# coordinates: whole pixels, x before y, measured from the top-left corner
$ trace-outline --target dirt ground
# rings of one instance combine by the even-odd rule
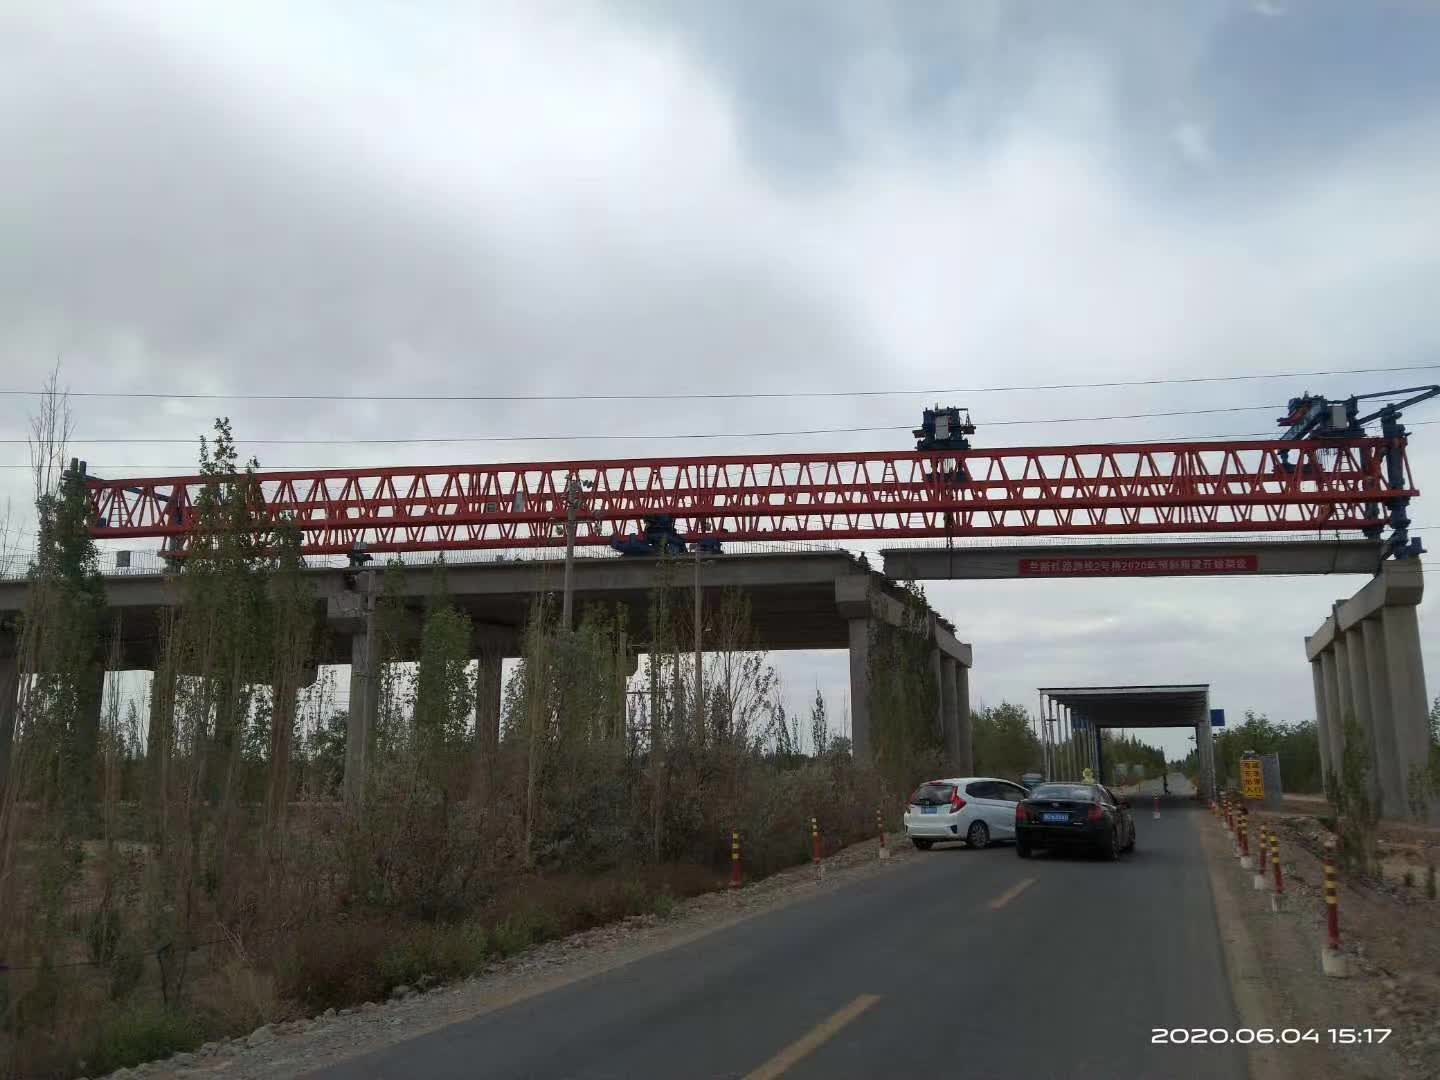
[[[1256,1053],[1255,1075],[1262,1080],[1283,1077],[1440,1077],[1440,903],[1426,898],[1424,870],[1440,856],[1440,831],[1401,824],[1381,827],[1381,853],[1386,872],[1384,882],[1339,877],[1338,905],[1342,951],[1351,973],[1347,979],[1330,978],[1322,974],[1320,956],[1326,938],[1322,858],[1328,831],[1315,815],[1322,807],[1287,802],[1302,813],[1252,813],[1250,822],[1257,831],[1262,823],[1278,834],[1286,891],[1281,912],[1270,910],[1271,887],[1255,892],[1250,871],[1241,869],[1225,826],[1208,815],[1201,821],[1230,968],[1242,1014],[1248,1025],[1315,1029],[1320,1041]],[[1392,1029],[1383,1045],[1340,1045],[1331,1028]]]

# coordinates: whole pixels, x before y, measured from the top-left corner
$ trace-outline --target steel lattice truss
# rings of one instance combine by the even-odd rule
[[[344,554],[360,541],[377,553],[559,546],[565,542],[566,484],[572,476],[585,484],[577,512],[576,543],[597,545],[641,528],[644,515],[671,514],[682,535],[738,540],[840,540],[1376,529],[1386,504],[1417,495],[1406,463],[1404,489],[1387,486],[1383,461],[1388,441],[1378,438],[1336,442],[1242,441],[971,450],[957,453],[899,452],[726,456],[408,468],[346,469],[259,473],[262,520],[292,519],[309,554]],[[88,481],[100,539],[167,538],[169,551],[182,555],[195,524],[192,509],[204,479],[193,477]]]

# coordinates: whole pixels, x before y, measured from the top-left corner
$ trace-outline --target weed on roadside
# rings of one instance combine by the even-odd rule
[[[129,1007],[101,1021],[83,1058],[85,1069],[92,1075],[102,1075],[114,1070],[168,1057],[172,1054],[194,1048],[204,1042],[205,1030],[198,1017],[183,1011],[171,1010],[157,1004]]]

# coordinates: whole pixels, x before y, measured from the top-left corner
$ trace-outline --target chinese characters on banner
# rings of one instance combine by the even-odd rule
[[[1119,576],[1147,576],[1241,574],[1258,572],[1258,555],[1234,556],[1137,558],[1120,557],[1020,559],[1019,577]]]

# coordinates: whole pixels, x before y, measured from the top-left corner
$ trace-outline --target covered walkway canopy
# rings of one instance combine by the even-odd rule
[[[1195,731],[1201,771],[1201,792],[1208,797],[1214,792],[1213,748],[1208,684],[1173,684],[1094,687],[1055,687],[1039,689],[1042,736],[1049,777],[1077,777],[1089,766],[1103,782],[1109,772],[1102,756],[1099,732],[1106,728],[1192,727]]]

